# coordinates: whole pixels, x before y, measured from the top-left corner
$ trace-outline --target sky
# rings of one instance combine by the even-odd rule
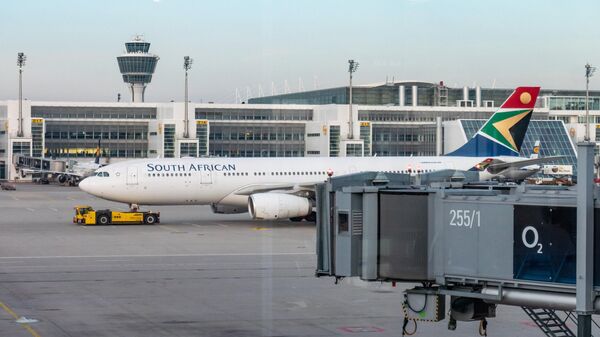
[[[17,52],[23,52],[28,56],[23,76],[24,97],[31,100],[66,101],[115,101],[119,92],[127,102],[130,96],[118,70],[116,57],[124,52],[124,43],[139,33],[151,44],[150,52],[160,56],[156,71],[146,91],[146,102],[182,101],[184,96],[183,56],[188,55],[195,60],[189,74],[190,100],[196,102],[234,103],[237,90],[241,99],[259,95],[259,86],[267,96],[274,85],[276,93],[283,93],[286,83],[291,92],[299,91],[300,81],[305,90],[347,85],[347,59],[355,59],[361,64],[353,79],[356,84],[384,82],[386,78],[400,80],[444,81],[449,86],[513,87],[520,85],[540,85],[545,88],[570,89],[585,89],[584,64],[600,65],[600,1],[508,0],[374,0],[370,1],[334,0],[245,0],[195,1],[173,0],[0,0],[0,82],[0,100],[16,99],[18,95]],[[590,89],[600,89],[600,75],[591,79]]]

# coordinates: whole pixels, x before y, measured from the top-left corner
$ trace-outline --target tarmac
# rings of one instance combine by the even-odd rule
[[[213,214],[208,206],[152,207],[161,213],[161,223],[156,225],[82,226],[71,223],[76,204],[88,204],[97,209],[126,209],[125,205],[97,199],[74,187],[17,184],[17,191],[0,191],[0,337],[150,336],[163,337],[214,336],[402,336],[402,290],[412,285],[400,284],[395,287],[388,283],[368,283],[355,279],[345,279],[336,285],[333,278],[316,278],[315,227],[313,223],[251,221],[248,214],[232,215]],[[488,328],[489,336],[544,336],[518,307],[498,307],[497,318],[491,319]],[[458,322],[457,331],[447,331],[447,320],[439,323],[419,323],[416,336],[478,336],[478,323]]]

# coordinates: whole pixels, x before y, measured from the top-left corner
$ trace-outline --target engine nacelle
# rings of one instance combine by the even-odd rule
[[[245,213],[249,210],[245,207],[241,206],[228,205],[220,204],[211,204],[211,208],[213,212],[213,213],[220,214],[236,214]]]
[[[58,176],[58,182],[62,184],[66,183],[69,177],[67,176],[69,175],[62,174]]]
[[[307,198],[289,194],[277,193],[258,193],[250,196],[248,200],[248,209],[253,219],[276,219],[298,217],[303,217],[312,213],[312,202]]]

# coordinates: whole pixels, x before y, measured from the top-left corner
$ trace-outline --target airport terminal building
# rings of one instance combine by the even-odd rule
[[[450,88],[438,83],[406,81],[353,87],[353,105],[350,119],[347,87],[318,90],[250,99],[248,104],[188,104],[189,122],[185,123],[184,102],[157,103],[24,101],[20,118],[18,100],[0,101],[0,179],[19,179],[13,165],[13,155],[18,154],[62,159],[93,160],[99,138],[103,160],[112,162],[131,158],[205,156],[244,157],[357,156],[415,156],[443,154],[455,149],[476,131],[479,120],[488,118],[511,93],[513,89]],[[522,155],[528,155],[535,141],[542,140],[542,155],[563,155],[567,164],[575,164],[574,142],[583,138],[583,118],[585,107],[585,93],[581,91],[559,90],[542,90],[522,151]],[[593,134],[600,140],[596,125],[600,125],[600,92],[592,92],[590,100]],[[23,132],[22,138],[18,136],[20,128]],[[187,123],[188,137],[184,137]]]

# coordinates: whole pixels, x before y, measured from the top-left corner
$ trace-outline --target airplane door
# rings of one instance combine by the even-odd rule
[[[127,176],[127,185],[137,185],[138,183],[138,171],[137,167],[135,167],[131,166],[133,167],[128,167]]]
[[[202,171],[201,173],[200,180],[201,184],[212,184],[212,172],[208,171]]]

